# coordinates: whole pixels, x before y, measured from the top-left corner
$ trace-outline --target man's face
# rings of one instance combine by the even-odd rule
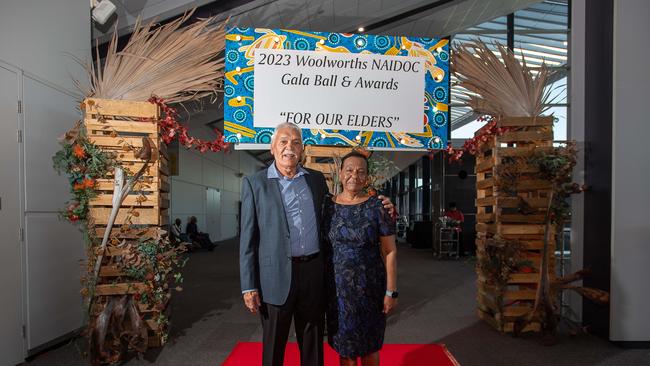
[[[298,132],[290,128],[283,128],[276,131],[276,135],[271,146],[271,152],[274,157],[277,167],[281,169],[292,169],[296,167],[300,161],[303,150],[302,141]]]

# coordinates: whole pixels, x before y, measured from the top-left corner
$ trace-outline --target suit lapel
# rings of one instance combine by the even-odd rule
[[[289,227],[288,222],[284,208],[284,202],[282,198],[281,189],[277,179],[273,178],[268,178],[266,170],[264,176],[265,181],[268,189],[267,190],[270,194],[269,198],[275,202],[275,205],[272,207],[279,207],[283,210],[279,213],[278,213],[282,220],[286,229],[287,235],[289,232]]]

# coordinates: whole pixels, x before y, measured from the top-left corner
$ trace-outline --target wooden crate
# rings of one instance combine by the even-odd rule
[[[151,103],[90,98],[84,101],[84,125],[89,140],[106,152],[111,154],[122,167],[131,174],[135,174],[144,165],[144,161],[136,157],[136,151],[142,147],[142,138],[147,137],[151,140],[153,161],[148,165],[141,179],[135,186],[133,191],[122,204],[110,236],[128,243],[135,243],[144,236],[152,236],[162,226],[168,225],[169,191],[169,166],[166,146],[160,139],[160,129],[157,122],[160,116],[159,107]],[[94,300],[98,307],[91,312],[96,315],[109,297],[140,293],[147,285],[135,280],[122,271],[113,257],[126,254],[124,249],[109,245],[104,253]],[[101,242],[111,212],[114,183],[110,178],[98,180],[96,188],[98,194],[90,203],[90,215],[94,224],[94,233]],[[149,347],[162,346],[166,329],[160,329],[154,320],[162,312],[169,312],[168,305],[163,309],[147,309],[139,303],[140,313],[147,324],[149,335]],[[126,224],[127,220],[133,225],[144,225],[139,235],[120,233],[120,226]]]
[[[483,144],[476,158],[477,191],[476,240],[478,261],[486,257],[486,241],[497,234],[507,240],[516,240],[523,245],[523,258],[529,262],[532,273],[527,272],[513,273],[503,291],[496,288],[477,267],[477,297],[479,317],[502,332],[512,332],[516,321],[529,314],[532,309],[540,276],[540,269],[545,229],[545,215],[552,187],[551,183],[538,178],[537,169],[533,166],[523,163],[519,165],[519,176],[512,191],[506,192],[499,186],[499,168],[515,159],[522,159],[538,149],[551,149],[553,138],[552,128],[553,117],[526,118],[504,118],[498,121],[498,127],[507,127],[508,131],[499,136],[492,136],[489,141]],[[555,235],[552,235],[548,256],[549,270],[552,280],[554,273],[554,261]],[[540,332],[540,324],[533,322],[522,330]],[[532,212],[521,213],[517,208],[525,201],[526,209]]]
[[[124,201],[115,225],[124,224],[127,216],[131,216],[133,224],[148,225],[164,225],[168,224],[169,190],[169,165],[166,147],[159,137],[160,130],[157,121],[159,117],[158,107],[152,103],[88,98],[84,102],[85,109],[84,124],[89,140],[107,152],[111,153],[125,170],[133,174],[143,166],[144,162],[135,156],[135,151],[142,147],[142,137],[148,137],[152,143],[154,161],[148,166],[141,181],[135,188],[134,192]],[[110,214],[113,188],[112,179],[99,180],[97,187],[99,195],[90,202],[90,214],[96,225],[106,225]],[[127,215],[128,211],[135,214]]]
[[[334,192],[333,181],[333,170],[335,166],[333,158],[336,157],[340,158],[351,152],[354,148],[350,147],[328,146],[322,146],[306,145],[304,154],[305,160],[303,166],[320,171],[324,174],[330,192]]]

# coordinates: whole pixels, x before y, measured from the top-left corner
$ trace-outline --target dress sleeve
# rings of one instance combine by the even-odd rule
[[[388,212],[383,206],[381,201],[377,200],[378,219],[379,235],[382,236],[390,236],[395,235],[396,231],[396,224],[394,219],[390,216]]]

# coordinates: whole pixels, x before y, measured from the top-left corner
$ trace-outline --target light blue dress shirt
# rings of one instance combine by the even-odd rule
[[[277,179],[280,188],[289,229],[291,248],[291,256],[303,256],[313,254],[319,252],[319,239],[312,193],[304,176],[310,173],[299,165],[297,173],[293,178],[288,178],[279,173],[274,162],[268,169],[267,177],[271,179]]]

